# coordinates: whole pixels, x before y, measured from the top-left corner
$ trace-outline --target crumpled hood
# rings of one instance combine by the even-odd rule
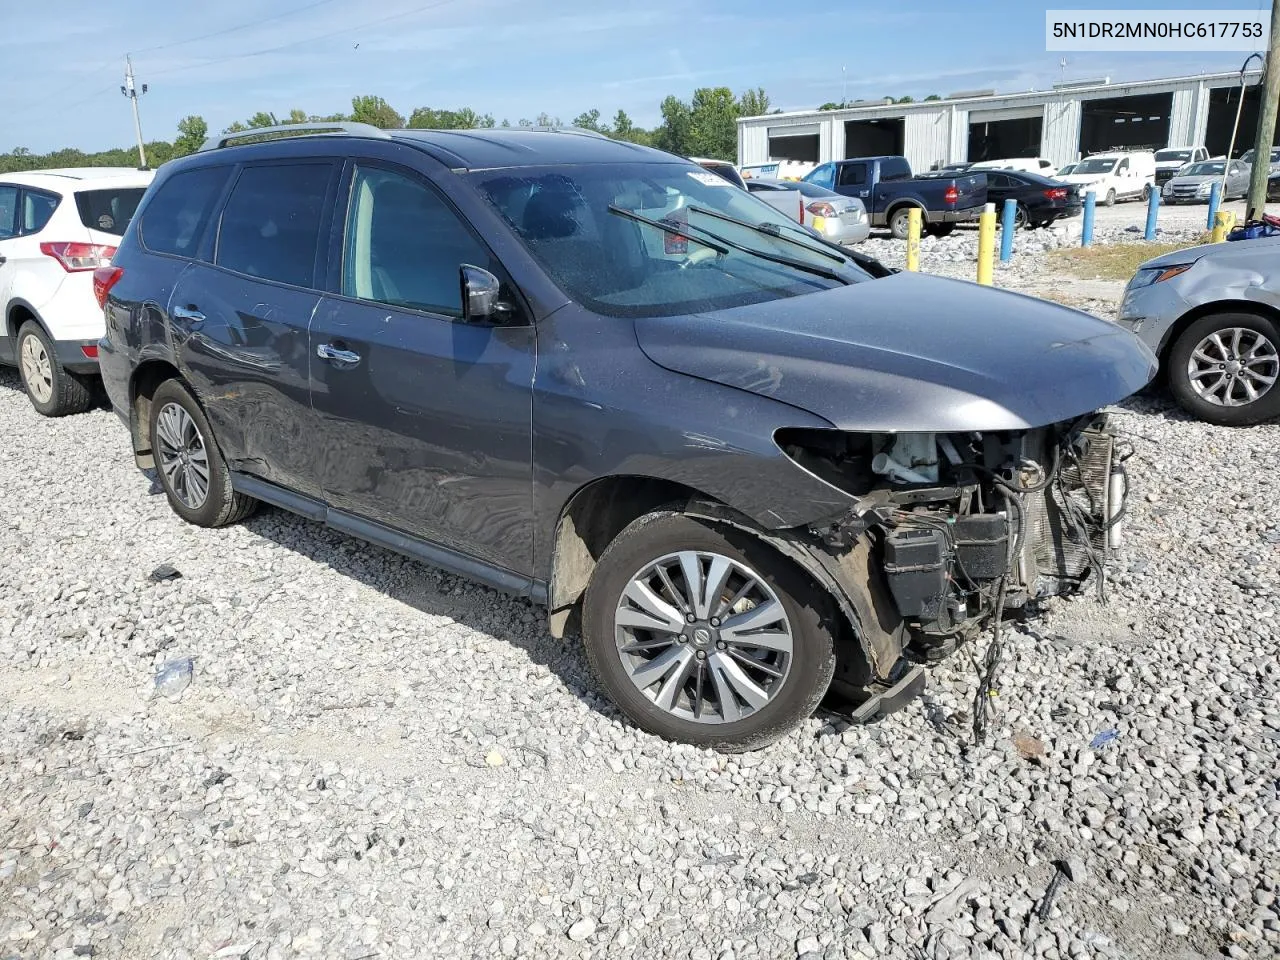
[[[812,294],[706,314],[636,320],[640,348],[656,363],[669,369],[769,397],[820,416],[839,428],[856,431],[955,431],[1021,429],[1063,421],[1125,398],[1145,385],[1156,372],[1156,359],[1149,349],[1128,331],[1087,314],[1029,297],[938,277],[903,273]]]

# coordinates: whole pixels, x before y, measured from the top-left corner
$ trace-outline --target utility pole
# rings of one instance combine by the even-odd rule
[[[139,158],[139,169],[147,169],[144,144],[140,123],[138,104],[139,91],[135,85],[130,56],[126,55],[126,65],[125,84],[121,86],[121,93],[130,99],[132,108]],[[149,87],[145,84],[141,84],[141,94],[147,93]]]
[[[1272,0],[1270,35],[1254,150],[1254,161],[1252,165],[1246,216],[1246,220],[1260,219],[1264,215],[1269,169],[1269,163],[1277,120],[1277,109],[1280,104],[1280,0]]]

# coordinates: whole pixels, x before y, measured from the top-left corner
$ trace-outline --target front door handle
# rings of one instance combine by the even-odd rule
[[[6,261],[7,263],[7,258],[2,255],[0,255],[0,265],[3,265]]]
[[[175,319],[182,319],[194,323],[203,323],[206,319],[205,315],[193,306],[179,307],[173,308],[172,314]]]
[[[362,357],[353,351],[338,348],[331,344],[321,344],[317,346],[316,353],[319,358],[350,365],[358,364]]]

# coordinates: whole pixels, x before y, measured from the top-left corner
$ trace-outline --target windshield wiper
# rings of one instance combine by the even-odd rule
[[[755,224],[712,210],[695,205],[691,205],[686,208],[692,212],[698,213],[752,230],[758,233],[788,242],[807,250],[839,262],[844,262],[844,258],[835,253],[820,249],[795,237],[784,234],[781,226],[773,223]]]
[[[692,240],[697,243],[713,250],[719,255],[723,256],[728,253],[729,247],[695,237],[689,237],[680,226],[668,221],[655,220],[611,204],[607,208],[610,213],[651,226],[669,234]]]
[[[806,263],[787,256],[769,253],[748,245],[738,243],[690,222],[687,227],[681,227],[682,231],[688,229],[695,230],[732,249],[781,265],[787,266],[849,286],[853,281],[833,270],[816,264]],[[688,207],[684,209],[699,210],[702,208]],[[808,249],[814,249],[805,244],[798,244]]]

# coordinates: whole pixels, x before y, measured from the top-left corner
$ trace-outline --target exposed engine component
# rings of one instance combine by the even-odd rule
[[[934,433],[905,433],[886,437],[890,444],[887,450],[882,450],[873,457],[871,465],[874,471],[898,483],[938,483],[938,447]],[[873,436],[873,446],[881,438]]]

